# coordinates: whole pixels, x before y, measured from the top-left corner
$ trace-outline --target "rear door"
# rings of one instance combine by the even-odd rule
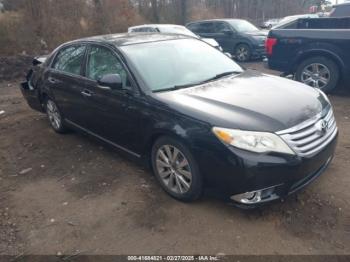
[[[81,92],[83,91],[84,79],[82,76],[82,66],[84,61],[86,50],[86,45],[82,44],[77,44],[64,47],[57,53],[45,79],[45,87],[49,89],[49,94],[54,99],[60,110],[65,118],[73,121],[82,125],[84,125],[84,113],[81,109],[83,106],[84,101]]]

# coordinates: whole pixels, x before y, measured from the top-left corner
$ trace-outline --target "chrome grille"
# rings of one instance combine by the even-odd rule
[[[329,109],[327,113],[322,113],[294,127],[276,133],[300,156],[307,157],[314,155],[319,152],[334,139],[338,131],[334,115],[332,109]]]

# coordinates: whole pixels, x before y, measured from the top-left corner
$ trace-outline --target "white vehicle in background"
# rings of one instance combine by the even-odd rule
[[[203,41],[221,51],[223,51],[221,47],[215,39],[209,38],[202,38],[195,34],[184,26],[171,24],[146,24],[144,25],[136,26],[128,28],[128,33],[146,33],[146,32],[150,33],[154,32],[163,33],[180,34],[194,37]]]
[[[262,23],[264,24],[261,25],[261,29],[262,28],[270,29],[278,24],[281,20],[280,18],[276,18],[274,19],[270,19]]]
[[[319,15],[317,14],[301,14],[303,15],[298,15],[288,16],[282,19],[281,19],[279,23],[272,27],[272,29],[284,29],[288,27],[293,24],[299,19],[308,18],[319,18]]]

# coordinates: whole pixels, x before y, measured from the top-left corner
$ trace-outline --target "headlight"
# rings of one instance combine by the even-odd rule
[[[213,132],[223,143],[242,149],[259,153],[270,152],[276,152],[294,155],[294,151],[277,135],[272,133],[262,132],[255,132],[238,130],[222,128],[214,127]]]

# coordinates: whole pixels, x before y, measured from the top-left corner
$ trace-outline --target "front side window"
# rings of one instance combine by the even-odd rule
[[[230,20],[229,22],[237,32],[248,32],[259,31],[259,29],[255,26],[249,22],[244,20]]]
[[[232,31],[232,29],[225,23],[221,22],[217,22],[216,25],[216,32],[219,33],[223,33],[228,31]]]
[[[119,74],[121,77],[123,82],[123,86],[126,86],[127,80],[127,73],[122,64],[119,60],[117,56],[109,49],[104,47],[98,46],[92,46],[89,52],[87,65],[86,76],[91,79],[96,81],[100,79],[105,75],[112,74]]]
[[[86,46],[82,45],[77,45],[75,46],[70,46],[65,48],[60,51],[59,52],[56,57],[52,67],[57,70],[68,73],[76,75],[80,75],[81,73],[81,69],[84,58],[84,57]]]
[[[224,54],[207,44],[195,39],[177,39],[179,40],[164,41],[125,46],[121,47],[124,52],[148,86],[153,91],[160,91],[176,87],[187,85],[194,85],[213,78],[219,75],[229,73],[238,73],[243,72],[242,68]]]

